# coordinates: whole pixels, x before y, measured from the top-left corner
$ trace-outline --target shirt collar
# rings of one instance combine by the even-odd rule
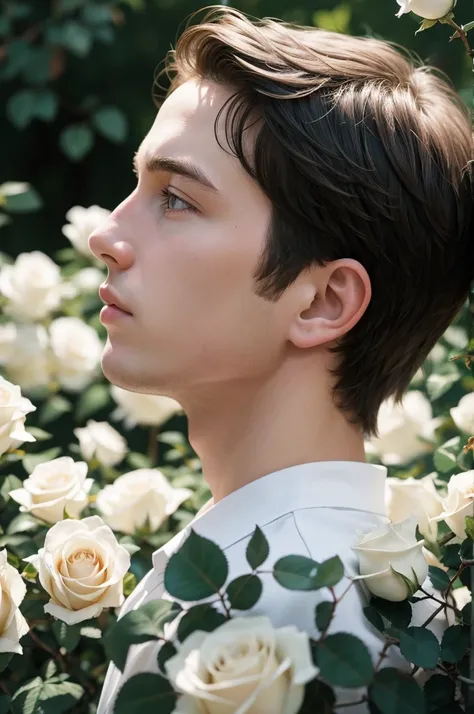
[[[167,558],[178,549],[192,528],[201,536],[212,540],[223,549],[252,533],[256,525],[262,526],[283,515],[297,509],[313,507],[327,507],[357,509],[386,517],[385,490],[386,467],[363,462],[341,461],[322,461],[301,464],[270,473],[236,490],[197,517],[158,551],[153,554],[153,567],[161,569],[164,557]]]

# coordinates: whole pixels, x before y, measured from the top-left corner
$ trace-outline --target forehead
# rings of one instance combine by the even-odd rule
[[[238,159],[232,154],[225,137],[225,124],[226,110],[222,113],[217,126],[218,143],[215,136],[215,123],[219,112],[225,103],[235,92],[215,83],[205,80],[189,80],[177,88],[165,101],[160,108],[150,131],[143,141],[140,150],[150,154],[156,154],[190,160],[202,168],[210,177],[218,188],[218,184],[224,185],[229,180],[235,180],[236,170],[244,180],[253,181],[244,171]]]

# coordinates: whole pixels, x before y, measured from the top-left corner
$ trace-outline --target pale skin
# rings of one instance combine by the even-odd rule
[[[125,389],[173,397],[182,405],[188,420],[190,442],[201,460],[204,476],[216,502],[238,488],[273,471],[308,462],[330,460],[365,461],[363,433],[335,405],[331,394],[333,355],[327,349],[352,328],[362,316],[371,298],[370,280],[364,266],[352,259],[342,259],[302,272],[276,303],[256,296],[253,273],[264,244],[270,213],[270,202],[258,185],[244,172],[238,160],[220,148],[214,137],[214,119],[231,90],[207,81],[188,80],[166,99],[136,155],[139,174],[137,187],[90,237],[90,248],[108,267],[107,283],[130,313],[107,325],[108,337],[101,364],[107,379]],[[149,171],[145,165],[145,154],[191,160],[208,176],[219,193],[172,171]],[[162,197],[161,190],[168,189],[172,197]]]

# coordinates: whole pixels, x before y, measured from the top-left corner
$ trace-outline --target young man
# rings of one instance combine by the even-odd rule
[[[282,555],[301,553],[320,561],[339,553],[349,572],[356,572],[351,547],[358,529],[371,529],[386,521],[384,502],[385,468],[365,463],[364,437],[375,433],[378,407],[388,396],[402,396],[411,378],[465,301],[474,270],[471,179],[467,168],[473,154],[470,114],[447,82],[426,66],[414,66],[388,43],[264,20],[252,23],[236,10],[217,7],[199,24],[185,30],[167,64],[172,86],[135,158],[138,185],[90,238],[91,250],[108,265],[109,275],[100,295],[108,305],[101,314],[108,331],[102,370],[111,382],[127,389],[170,396],[181,402],[188,419],[190,441],[202,461],[203,474],[213,493],[213,504],[191,526],[226,550],[233,578],[246,571],[245,546],[257,523],[270,541],[272,563]],[[315,597],[313,593],[288,593],[269,580],[258,607],[278,626],[291,623],[312,632]],[[368,591],[353,587],[339,607],[333,630],[347,630],[363,638],[376,658],[381,643],[362,615]],[[115,696],[125,680],[139,671],[156,671],[156,649],[143,645],[132,648],[124,673],[109,668],[98,712],[112,712]],[[153,568],[133,593],[121,613],[164,595],[163,574],[167,559],[189,533],[187,528],[153,556]]]

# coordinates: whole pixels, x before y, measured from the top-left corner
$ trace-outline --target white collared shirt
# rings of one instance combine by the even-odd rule
[[[120,616],[151,600],[167,597],[164,587],[164,571],[169,557],[178,550],[192,527],[196,533],[217,543],[226,554],[229,565],[229,580],[250,572],[245,553],[247,544],[256,526],[262,529],[270,545],[269,570],[280,557],[297,554],[304,555],[320,562],[335,555],[343,560],[346,574],[358,575],[356,556],[351,549],[358,530],[371,530],[388,521],[385,506],[386,467],[361,462],[326,461],[307,463],[283,469],[260,478],[244,486],[201,513],[185,528],[153,555],[153,566],[121,608]],[[314,622],[314,611],[318,601],[329,598],[323,591],[313,592],[290,591],[281,587],[271,575],[262,576],[263,593],[258,603],[248,614],[252,615],[267,614],[276,628],[292,624],[316,638],[318,634]],[[370,596],[364,584],[353,585],[336,609],[330,632],[343,631],[352,633],[363,640],[376,662],[383,645],[383,640],[367,621],[362,611]],[[97,714],[112,714],[115,696],[128,678],[142,672],[158,672],[156,642],[131,646],[123,674],[111,663],[104,683]],[[437,604],[430,600],[413,605],[412,625],[421,625]],[[392,647],[384,665],[408,668],[396,647]],[[338,703],[357,700],[359,694],[356,690],[338,690]],[[430,629],[440,636],[448,623],[440,616],[432,622]],[[358,714],[366,714],[368,710],[365,705],[340,710]],[[338,596],[346,589],[348,581],[345,577],[335,589]]]

